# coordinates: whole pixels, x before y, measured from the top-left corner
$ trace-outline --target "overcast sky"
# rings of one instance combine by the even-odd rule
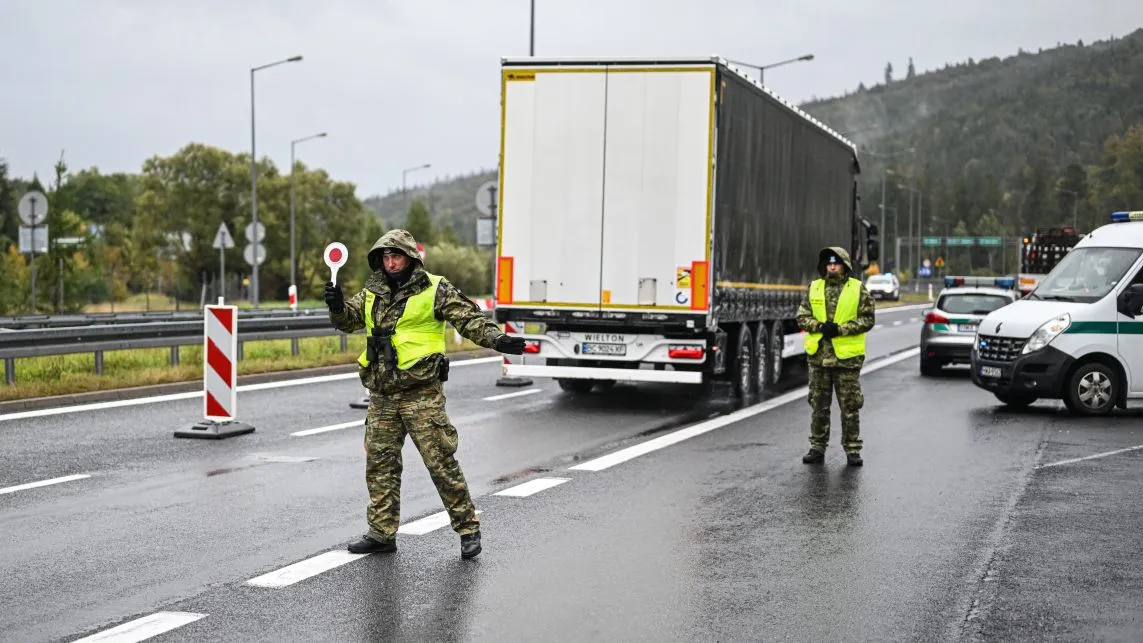
[[[249,68],[300,54],[305,60],[256,73],[257,153],[288,169],[290,140],[327,130],[330,137],[299,144],[298,157],[356,185],[362,198],[400,187],[403,169],[429,162],[433,168],[409,174],[410,184],[495,166],[499,133],[499,58],[528,55],[529,0],[0,0],[0,157],[7,157],[14,176],[49,178],[62,149],[72,171],[96,165],[104,172],[138,171],[146,157],[171,154],[192,140],[244,153],[251,149]],[[911,55],[919,73],[953,61],[990,56],[1123,35],[1143,26],[1143,2],[1136,0],[963,0],[955,1],[731,0],[704,5],[693,0],[536,0],[536,56],[629,56],[716,55],[766,64],[813,52],[815,60],[768,70],[766,83],[792,101],[828,96],[881,81],[887,60],[902,77]]]

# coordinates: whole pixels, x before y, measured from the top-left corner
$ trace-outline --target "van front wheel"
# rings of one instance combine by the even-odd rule
[[[1090,362],[1079,367],[1069,379],[1064,397],[1064,401],[1069,410],[1077,414],[1092,416],[1106,415],[1113,409],[1121,394],[1122,383],[1118,373],[1107,365],[1097,362]]]

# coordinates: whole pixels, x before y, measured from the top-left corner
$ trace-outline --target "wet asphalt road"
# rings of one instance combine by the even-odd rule
[[[151,640],[479,640],[623,638],[704,639],[922,639],[995,635],[1134,638],[1141,567],[1115,559],[1093,589],[1066,589],[1084,569],[1059,564],[1091,537],[1121,536],[1088,556],[1138,554],[1139,514],[1128,500],[1137,451],[1039,470],[1034,465],[1141,444],[1136,415],[1105,428],[1064,417],[1052,409],[1019,415],[998,412],[993,400],[959,375],[921,381],[913,357],[866,375],[866,468],[846,469],[835,448],[824,468],[801,465],[808,414],[798,372],[789,377],[793,402],[756,405],[727,418],[720,408],[687,405],[672,387],[618,387],[608,394],[572,398],[543,381],[531,392],[495,387],[496,364],[481,363],[455,368],[447,389],[450,412],[462,435],[459,455],[484,520],[485,552],[476,561],[459,561],[457,537],[447,528],[402,537],[397,556],[368,556],[281,588],[250,587],[245,580],[333,551],[364,528],[360,428],[293,437],[289,433],[361,419],[346,403],[361,394],[355,380],[239,393],[240,414],[259,428],[257,433],[219,442],[174,440],[169,431],[196,419],[197,402],[182,401],[0,422],[5,447],[0,488],[81,472],[91,478],[1,495],[0,640],[70,640],[164,610],[208,615]],[[440,511],[439,501],[411,444],[405,453],[403,524]],[[568,470],[575,465],[704,424],[711,417],[727,425],[600,471]],[[868,350],[875,357],[915,345],[917,312],[881,313]],[[568,481],[524,498],[489,495],[538,477],[565,477]],[[1028,591],[1029,582],[1087,599],[1045,615],[1044,594]],[[1058,518],[1076,509],[1060,486],[1071,483],[1088,495],[1081,515]],[[1118,486],[1106,488],[1108,465],[1120,466]],[[1098,597],[1114,588],[1116,611]],[[1113,523],[1093,530],[1092,515]]]

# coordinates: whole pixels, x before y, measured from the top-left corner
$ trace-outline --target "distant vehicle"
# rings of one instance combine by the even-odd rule
[[[1038,228],[1036,232],[1024,237],[1021,249],[1020,268],[1018,275],[1018,290],[1025,295],[1033,291],[1040,282],[1084,236],[1076,233],[1070,225],[1060,228]]]
[[[860,170],[854,144],[720,58],[660,59],[506,59],[502,61],[502,111],[495,321],[527,329],[525,355],[505,361],[503,375],[555,379],[566,392],[585,393],[623,381],[709,385],[726,383],[738,397],[769,391],[780,381],[784,359],[805,353],[796,321],[797,306],[818,274],[819,251],[835,245],[848,250],[856,278],[878,255],[875,226],[858,215],[857,176]]]
[[[871,295],[876,299],[889,299],[895,301],[899,300],[900,294],[900,286],[897,277],[891,273],[885,273],[872,276],[867,279],[866,286]]]
[[[992,312],[981,321],[970,360],[973,384],[991,392],[1006,405],[1023,408],[1039,399],[1062,399],[1071,412],[1086,415],[1105,415],[1117,406],[1126,407],[1128,399],[1143,399],[1143,211],[1112,213],[1111,223],[1098,228],[1080,240],[1030,294],[1015,303]]]
[[[1014,302],[1019,298],[1014,277],[981,277],[947,276],[945,280],[945,288],[940,292],[934,306],[924,315],[920,338],[920,373],[924,376],[937,375],[945,364],[969,364],[979,323],[988,314]]]

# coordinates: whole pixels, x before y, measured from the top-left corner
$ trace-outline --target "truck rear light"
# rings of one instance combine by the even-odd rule
[[[668,347],[668,357],[674,359],[701,359],[704,354],[704,348],[700,346],[686,345],[673,345]]]
[[[524,351],[525,353],[534,354],[538,354],[540,351],[540,342],[532,340],[528,340],[525,344]]]
[[[930,312],[925,316],[924,321],[925,324],[947,324],[949,320],[943,315],[939,313],[934,312]]]

